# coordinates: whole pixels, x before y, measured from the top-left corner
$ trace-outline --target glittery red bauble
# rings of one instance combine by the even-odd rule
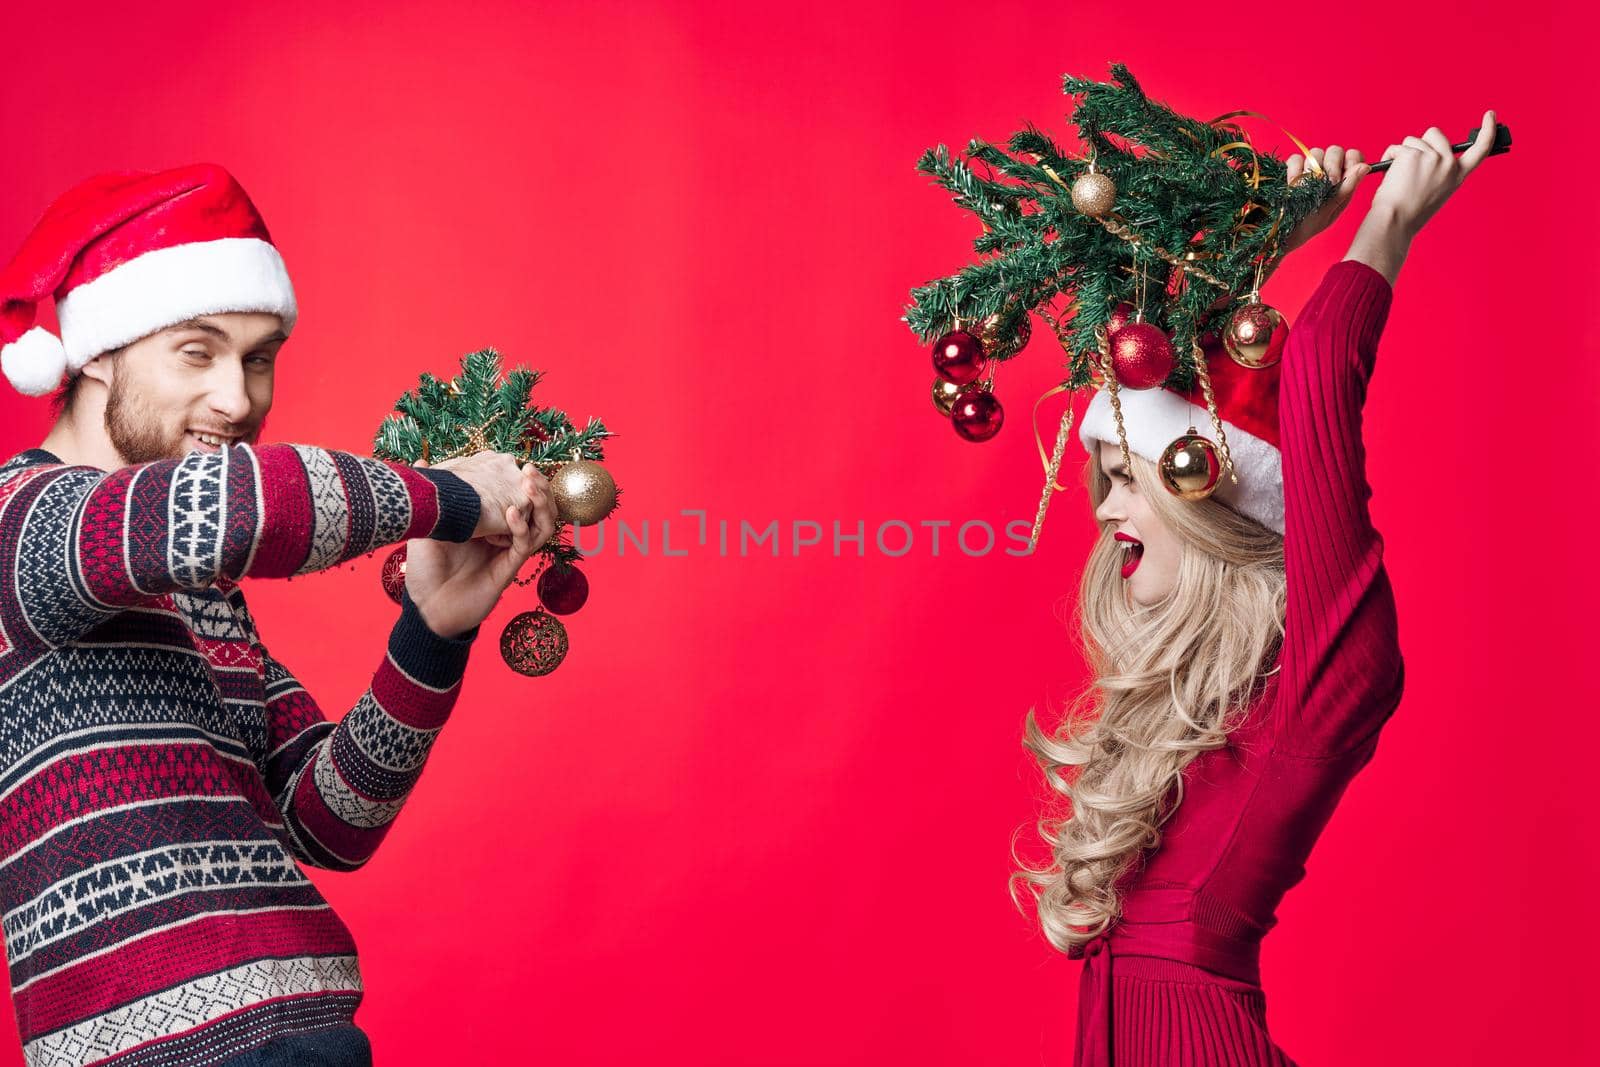
[[[383,564],[381,578],[383,587],[387,595],[396,603],[400,603],[405,582],[406,566],[406,546],[402,545],[390,553]]]
[[[1175,361],[1174,349],[1165,333],[1151,323],[1128,323],[1111,338],[1112,366],[1119,383],[1127,388],[1142,389],[1160,385],[1172,371]]]
[[[574,613],[585,604],[589,591],[588,580],[577,567],[555,562],[539,576],[536,588],[538,597],[546,609],[553,614],[566,615]]]
[[[982,344],[978,337],[963,330],[955,330],[943,336],[936,341],[933,348],[933,362],[936,373],[945,380],[964,385],[973,382],[984,373],[988,361]]]
[[[991,393],[980,386],[974,385],[963,390],[954,403],[951,413],[952,424],[959,435],[968,441],[981,442],[989,440],[1000,430],[1004,419],[1004,413],[999,401]]]

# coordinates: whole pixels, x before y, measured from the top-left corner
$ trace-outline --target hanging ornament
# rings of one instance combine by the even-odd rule
[[[1102,219],[1110,214],[1115,203],[1116,186],[1110,177],[1096,171],[1092,162],[1089,170],[1082,174],[1074,181],[1070,191],[1070,198],[1075,209],[1084,215],[1096,219]]]
[[[401,545],[387,556],[382,567],[381,580],[385,592],[396,604],[401,603],[403,589],[405,584],[407,549],[405,545]]]
[[[506,626],[501,635],[500,650],[504,660],[514,671],[527,676],[536,677],[546,675],[558,667],[567,654],[569,646],[565,627],[559,620],[543,609],[518,614]]]
[[[531,453],[550,441],[551,436],[549,430],[537,421],[530,421],[523,434],[521,443],[521,451],[525,453]]]
[[[582,525],[594,525],[610,514],[617,504],[617,488],[607,469],[596,461],[577,460],[561,464],[549,481],[559,520]]]
[[[1262,369],[1280,362],[1290,329],[1279,311],[1259,301],[1259,293],[1252,292],[1248,302],[1233,311],[1229,317],[1223,332],[1224,348],[1236,363],[1251,369]]]
[[[951,414],[952,423],[957,433],[967,441],[982,442],[989,440],[1000,430],[1004,420],[1004,413],[1001,404],[983,384],[974,384],[963,389],[954,402]]]
[[[578,611],[586,602],[590,590],[586,576],[574,565],[556,562],[546,569],[539,576],[536,588],[537,595],[546,610],[555,615],[567,615]]]
[[[1119,384],[1132,389],[1143,389],[1161,385],[1172,371],[1175,363],[1175,354],[1170,340],[1162,330],[1150,323],[1137,321],[1128,323],[1111,337],[1112,365]]]
[[[978,336],[984,350],[997,360],[1009,359],[1025,348],[1031,338],[1031,320],[1025,313],[1017,324],[1015,333],[1009,343],[1002,344],[999,334],[999,329],[1003,321],[1003,316],[997,313],[984,318],[980,323]]]
[[[964,330],[956,329],[940,337],[933,346],[933,363],[935,371],[940,377],[959,385],[966,385],[978,379],[984,373],[988,361],[983,344],[978,337]]]
[[[936,377],[932,386],[932,398],[934,405],[939,412],[946,417],[950,416],[957,397],[965,389],[964,385],[951,382],[943,378]]]
[[[1187,433],[1173,440],[1164,451],[1158,464],[1159,475],[1163,484],[1168,491],[1185,500],[1197,500],[1210,496],[1219,483],[1221,464],[1215,447],[1211,441],[1197,433],[1196,427],[1190,425]]]

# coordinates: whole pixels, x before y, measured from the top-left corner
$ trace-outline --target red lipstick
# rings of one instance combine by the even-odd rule
[[[1142,542],[1135,538],[1118,531],[1115,535],[1115,541],[1126,543],[1124,563],[1121,568],[1121,577],[1125,579],[1130,578],[1139,565],[1144,549]]]

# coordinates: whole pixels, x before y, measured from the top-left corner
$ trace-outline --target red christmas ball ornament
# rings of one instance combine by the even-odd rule
[[[381,578],[383,588],[387,595],[397,604],[401,602],[406,572],[406,546],[402,545],[389,554],[382,567]]]
[[[974,335],[964,330],[954,330],[939,338],[933,346],[933,362],[936,373],[941,377],[956,384],[965,385],[976,381],[986,370],[988,360],[981,341]]]
[[[1164,332],[1151,323],[1135,322],[1127,325],[1111,338],[1112,365],[1119,384],[1129,388],[1144,389],[1160,385],[1172,371],[1175,363],[1175,355],[1171,342]]]
[[[1003,408],[993,394],[980,385],[972,385],[962,391],[956,399],[951,412],[952,423],[957,433],[966,440],[974,442],[987,441],[1000,431],[1004,418]]]
[[[586,602],[589,592],[589,585],[586,577],[578,568],[569,564],[554,563],[539,576],[536,588],[537,595],[546,610],[555,615],[567,615],[578,611]]]

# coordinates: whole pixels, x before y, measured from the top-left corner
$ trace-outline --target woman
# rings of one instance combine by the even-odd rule
[[[1081,426],[1091,496],[1102,531],[1083,576],[1080,605],[1083,639],[1098,682],[1079,702],[1093,717],[1072,715],[1049,737],[1029,715],[1026,741],[1070,811],[1040,825],[1054,852],[1048,867],[1020,871],[1018,881],[1035,893],[1042,930],[1055,946],[1087,960],[1081,981],[1076,1065],[1291,1065],[1267,1033],[1258,946],[1349,781],[1372,757],[1380,729],[1399,701],[1404,679],[1392,593],[1382,562],[1382,539],[1370,523],[1360,412],[1396,278],[1412,238],[1492,148],[1496,123],[1489,111],[1473,146],[1458,159],[1437,127],[1385,150],[1392,163],[1345,259],[1331,268],[1295,322],[1282,363],[1268,370],[1243,370],[1225,356],[1208,361],[1240,482],[1202,501],[1183,501],[1162,488],[1152,462],[1190,424],[1209,427],[1204,407],[1165,389],[1121,390],[1128,470],[1105,394],[1096,395]],[[1337,147],[1312,151],[1338,190],[1292,237],[1299,244],[1334,221],[1372,166]],[[1289,181],[1298,178],[1305,160],[1288,160]]]

